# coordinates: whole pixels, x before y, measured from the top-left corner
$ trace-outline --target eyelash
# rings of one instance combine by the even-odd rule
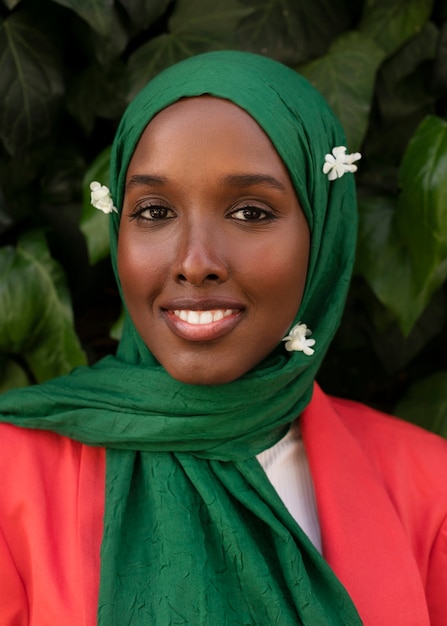
[[[242,222],[265,222],[274,220],[277,217],[274,211],[252,205],[246,205],[232,210],[228,215],[227,218],[236,220]],[[130,216],[130,220],[134,220],[141,219],[147,221],[162,221],[172,219],[175,215],[169,215],[169,213],[174,213],[172,209],[162,205],[157,205],[144,205],[136,208]],[[142,215],[146,212],[152,213],[151,217],[146,217]],[[153,212],[162,213],[162,216],[153,215]],[[245,217],[236,217],[238,213],[242,213]],[[246,216],[251,213],[251,217]],[[252,217],[254,213],[256,217]],[[259,217],[262,213],[263,217]]]
[[[166,215],[170,212],[173,213],[172,209],[162,205],[143,205],[136,208],[130,216],[130,220],[140,219],[148,221],[161,221],[174,218],[174,215],[170,216]],[[163,217],[157,216],[159,217],[154,216],[148,217],[143,216],[143,212],[160,211],[164,213]]]
[[[245,222],[253,221],[254,222],[263,222],[270,221],[276,218],[276,214],[271,210],[252,205],[246,205],[233,210],[229,215],[229,218]],[[236,214],[241,212],[244,213],[257,213],[258,217],[253,219],[249,217],[244,219],[236,217],[235,218]],[[259,217],[259,214],[263,214],[263,217]]]

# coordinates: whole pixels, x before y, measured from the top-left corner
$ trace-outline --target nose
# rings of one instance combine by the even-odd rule
[[[173,269],[173,276],[176,281],[184,283],[189,283],[195,286],[201,286],[211,282],[218,283],[225,282],[228,278],[228,266],[224,259],[223,242],[223,236],[209,225],[197,224],[183,231],[179,237]]]

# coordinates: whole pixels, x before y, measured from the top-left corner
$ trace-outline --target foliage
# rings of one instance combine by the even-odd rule
[[[0,390],[42,380],[60,374],[87,360],[93,362],[116,345],[108,337],[120,314],[119,298],[109,269],[107,221],[88,206],[88,182],[95,178],[106,184],[109,149],[117,123],[127,103],[152,76],[179,59],[211,49],[244,49],[273,57],[303,73],[327,98],[345,127],[349,152],[360,150],[364,155],[357,175],[360,223],[357,263],[344,321],[319,377],[327,389],[392,410],[397,402],[399,413],[437,431],[447,434],[447,390],[445,374],[445,348],[447,344],[447,5],[439,0],[215,0],[39,0],[0,0]]]

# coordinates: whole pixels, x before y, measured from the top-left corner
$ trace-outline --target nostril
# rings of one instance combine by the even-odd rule
[[[205,276],[204,280],[214,281],[218,281],[220,280],[218,275],[213,273]],[[179,274],[177,279],[181,282],[188,282],[188,278],[183,274]]]

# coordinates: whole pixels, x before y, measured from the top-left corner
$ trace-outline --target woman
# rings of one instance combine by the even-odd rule
[[[111,161],[111,199],[105,198],[105,207],[113,208],[111,232],[112,259],[128,315],[117,355],[41,386],[6,395],[0,404],[2,442],[0,512],[0,614],[4,624],[148,624],[261,624],[439,626],[445,622],[447,475],[447,442],[358,404],[326,397],[313,380],[339,323],[354,258],[356,209],[353,176],[357,156],[345,154],[343,132],[319,94],[295,72],[273,61],[246,53],[220,52],[198,56],[173,67],[156,77],[130,105],[117,132]],[[93,185],[94,203],[105,190]]]

